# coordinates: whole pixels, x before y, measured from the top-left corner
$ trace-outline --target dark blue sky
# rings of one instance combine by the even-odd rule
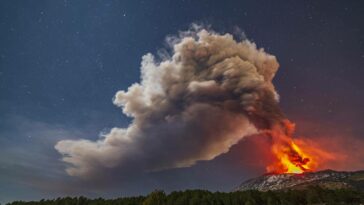
[[[94,140],[113,127],[126,127],[130,121],[112,102],[114,94],[139,80],[141,57],[148,52],[155,53],[165,46],[165,37],[187,29],[192,22],[209,25],[217,32],[233,32],[240,28],[250,40],[277,57],[281,65],[274,82],[280,94],[282,108],[290,119],[297,122],[299,135],[343,135],[364,141],[363,81],[364,71],[364,3],[360,1],[278,1],[274,0],[228,1],[189,0],[179,1],[88,1],[84,0],[36,1],[9,0],[0,2],[0,202],[22,199],[39,199],[66,195],[113,196],[124,194],[143,194],[157,188],[169,190],[195,188],[227,191],[248,177],[256,175],[255,170],[264,171],[263,165],[249,161],[245,155],[240,157],[236,147],[228,154],[210,162],[202,162],[194,167],[157,173],[143,181],[137,181],[128,187],[107,187],[91,191],[81,186],[71,189],[65,184],[75,180],[64,173],[64,164],[59,160],[61,156],[54,150],[54,145],[58,140],[85,138]],[[249,146],[247,142],[236,146],[242,148]]]

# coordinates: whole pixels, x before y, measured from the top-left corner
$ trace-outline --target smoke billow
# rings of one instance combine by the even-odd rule
[[[122,108],[124,114],[132,118],[132,123],[126,128],[114,128],[102,138],[96,141],[84,140],[63,140],[58,142],[55,147],[63,156],[63,161],[68,163],[67,173],[73,176],[87,177],[96,176],[101,170],[110,169],[126,170],[135,169],[149,171],[180,167],[188,167],[201,160],[210,160],[223,153],[228,152],[231,147],[244,137],[256,133],[259,129],[269,127],[283,116],[277,107],[278,96],[272,83],[273,78],[278,69],[279,65],[275,57],[258,48],[255,44],[247,40],[237,41],[229,34],[223,35],[203,29],[185,32],[169,41],[172,47],[171,57],[162,57],[158,62],[152,54],[143,55],[141,66],[141,82],[133,84],[125,91],[118,91],[113,99],[114,104]]]

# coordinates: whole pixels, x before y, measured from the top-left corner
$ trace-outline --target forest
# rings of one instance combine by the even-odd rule
[[[333,205],[358,204],[356,205],[364,204],[364,192],[348,189],[339,189],[337,190],[325,189],[315,186],[302,190],[271,191],[265,192],[256,191],[252,190],[248,191],[224,192],[212,192],[204,190],[197,190],[175,191],[168,194],[161,190],[157,190],[151,193],[146,196],[126,197],[111,199],[106,199],[100,198],[90,199],[82,196],[78,197],[67,197],[48,200],[43,199],[39,201],[31,201],[27,202],[23,201],[16,201],[6,204],[9,205],[291,205],[322,204]]]

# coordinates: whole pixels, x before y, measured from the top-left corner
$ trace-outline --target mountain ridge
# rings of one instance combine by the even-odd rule
[[[304,189],[310,186],[318,186],[323,188],[332,189],[353,189],[357,190],[364,191],[364,170],[354,171],[337,171],[328,169],[315,172],[307,172],[300,174],[266,174],[259,177],[254,178],[246,180],[233,190],[236,191],[255,190],[264,191],[274,191],[278,190],[299,189]]]

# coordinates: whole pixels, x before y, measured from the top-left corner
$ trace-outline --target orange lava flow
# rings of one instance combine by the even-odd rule
[[[283,173],[293,173],[298,174],[303,173],[307,171],[312,171],[316,166],[316,164],[313,157],[306,153],[304,147],[299,147],[298,143],[295,143],[291,136],[294,130],[294,124],[288,121],[283,121],[281,125],[268,132],[272,136],[273,144],[271,150],[276,159],[276,161],[268,166],[267,167],[267,171],[270,173],[280,174]]]

